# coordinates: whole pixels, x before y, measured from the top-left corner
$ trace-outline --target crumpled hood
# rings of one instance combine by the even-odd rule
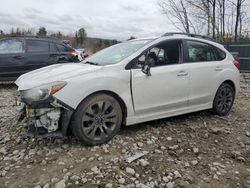
[[[38,69],[27,73],[20,76],[14,83],[18,86],[18,90],[24,90],[29,89],[53,82],[60,81],[76,76],[81,75],[98,70],[102,68],[101,66],[98,66],[81,63],[67,63],[63,64],[57,64]]]

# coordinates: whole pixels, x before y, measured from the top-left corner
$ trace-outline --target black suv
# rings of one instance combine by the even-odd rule
[[[0,81],[13,81],[21,75],[29,71],[53,64],[71,62],[79,62],[78,57],[76,52],[73,48],[61,41],[54,39],[48,38],[26,37],[16,37],[14,38],[6,38],[0,40]]]

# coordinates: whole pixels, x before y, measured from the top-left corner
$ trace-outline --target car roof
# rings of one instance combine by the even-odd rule
[[[3,38],[1,40],[16,39],[23,39],[28,40],[26,39],[33,40],[37,40],[50,42],[54,42],[66,45],[64,42],[56,38],[49,37],[45,37],[29,36],[17,36],[13,37],[9,37]]]
[[[211,38],[206,36],[199,35],[193,34],[179,33],[175,33],[171,34],[171,32],[168,36],[168,34],[163,34],[165,35],[157,37],[143,38],[139,38],[131,40],[128,41],[133,41],[148,40],[157,41],[159,42],[165,40],[169,40],[174,39],[179,40],[193,40],[210,44],[220,48],[224,49],[224,47],[223,45],[216,42]]]

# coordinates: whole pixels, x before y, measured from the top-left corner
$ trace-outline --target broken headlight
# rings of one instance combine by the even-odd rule
[[[30,101],[36,101],[45,100],[49,98],[49,97],[53,95],[64,87],[67,83],[68,82],[61,81],[59,82],[55,82],[44,85],[30,89],[21,91],[21,98]]]

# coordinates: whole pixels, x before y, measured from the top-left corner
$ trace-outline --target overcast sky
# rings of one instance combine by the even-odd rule
[[[82,26],[86,29],[88,36],[122,40],[129,38],[131,36],[140,37],[157,36],[169,31],[176,31],[171,25],[165,15],[161,13],[157,4],[158,0],[1,0],[0,7],[0,29],[8,33],[12,27],[29,28],[33,28],[37,29],[41,26],[45,26],[50,31],[61,31],[66,34],[72,34]]]

